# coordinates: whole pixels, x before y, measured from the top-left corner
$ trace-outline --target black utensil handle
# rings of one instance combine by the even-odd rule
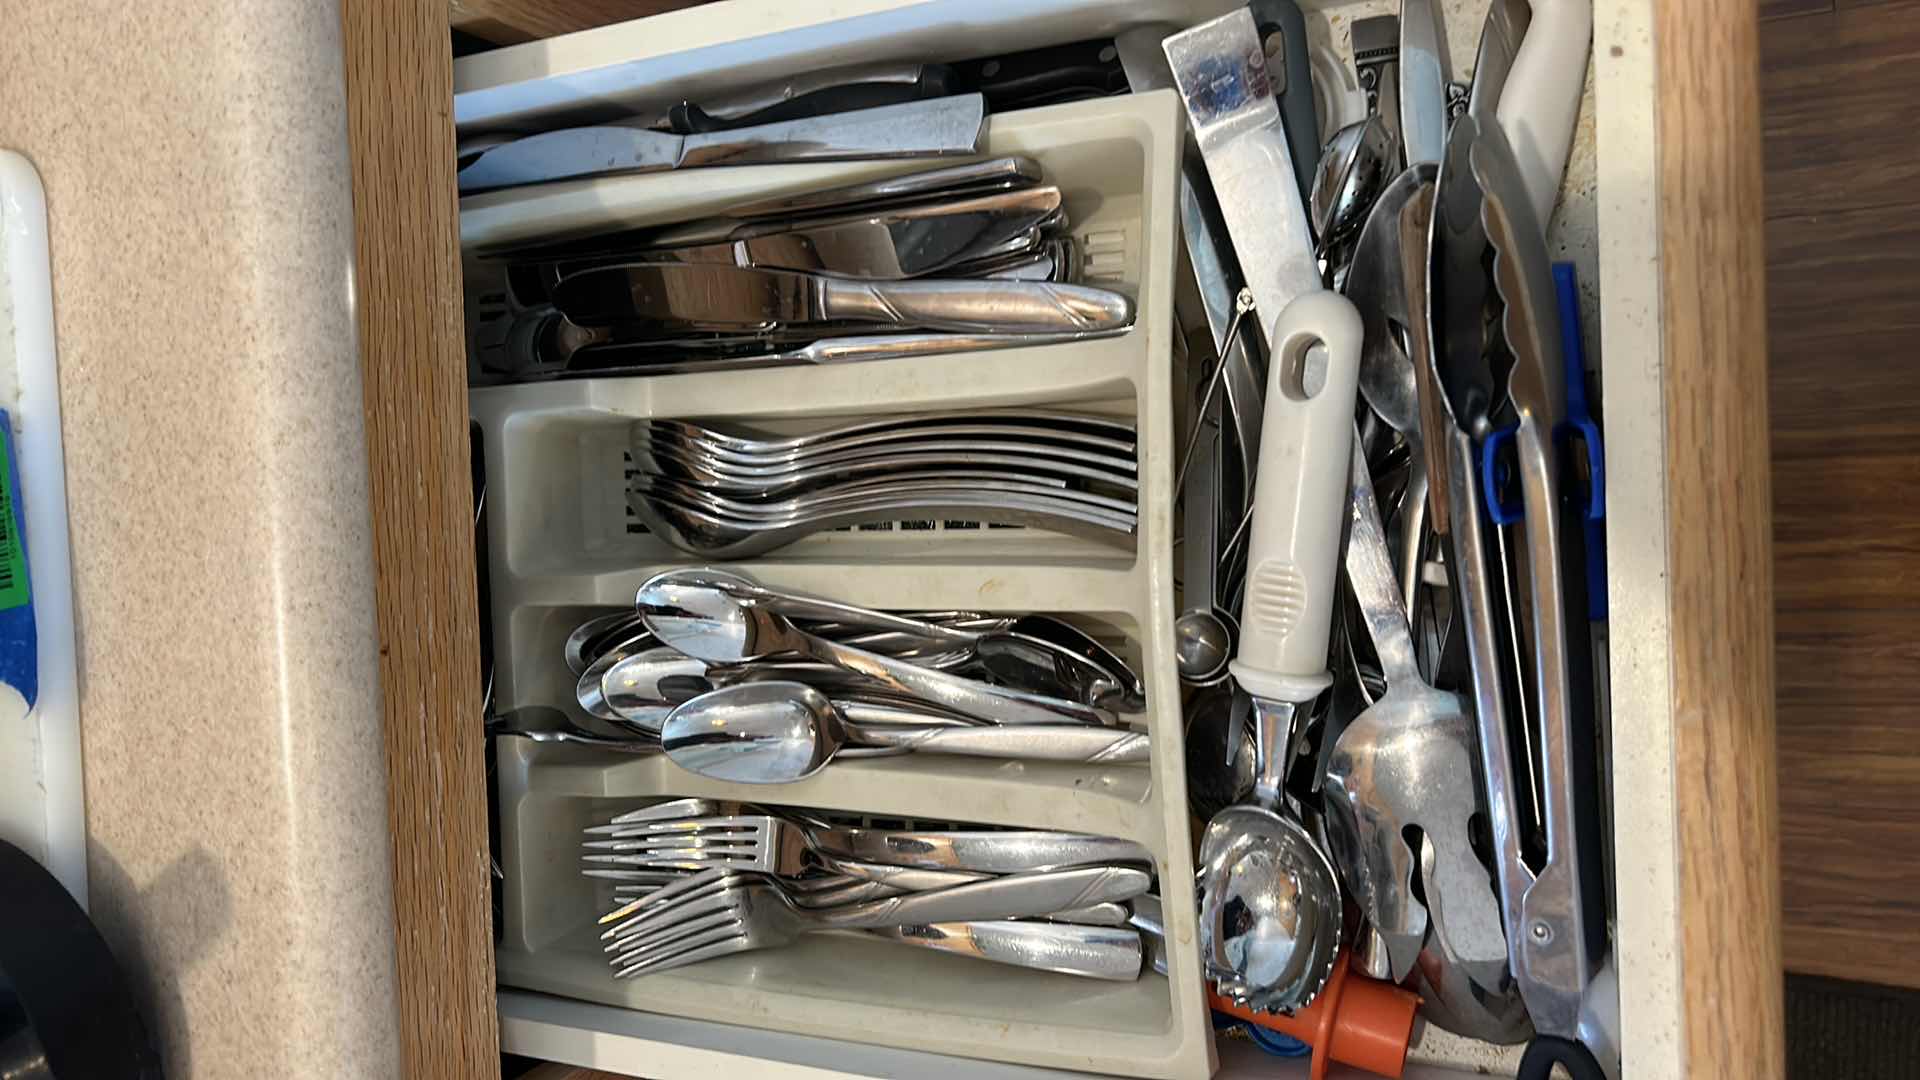
[[[985,97],[992,111],[999,112],[1121,93],[1129,88],[1112,40],[1099,39],[1013,53],[954,64],[955,92],[979,92]]]
[[[1604,1070],[1592,1052],[1578,1041],[1554,1036],[1538,1035],[1529,1045],[1522,1058],[1516,1076],[1516,1080],[1552,1080],[1553,1069],[1556,1064],[1563,1067],[1572,1080],[1607,1080]]]
[[[715,117],[691,102],[681,102],[669,108],[668,119],[673,132],[684,135],[728,131],[748,127],[905,103],[952,94],[953,70],[943,65],[925,65],[917,82],[870,82],[828,87],[804,93],[757,111],[731,118]]]
[[[1295,0],[1254,0],[1250,5],[1263,40],[1277,29],[1283,36],[1286,82],[1278,100],[1298,183],[1304,200],[1310,198],[1311,180],[1322,145],[1314,99],[1307,32],[1303,15]]]

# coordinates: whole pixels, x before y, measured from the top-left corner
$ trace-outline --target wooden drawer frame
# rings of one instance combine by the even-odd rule
[[[1671,711],[1674,832],[1677,840],[1680,1059],[1686,1076],[1779,1077],[1784,1072],[1774,720],[1772,570],[1756,7],[1751,0],[1598,0],[1650,4],[1657,144],[1654,219],[1661,259],[1652,297],[1661,355],[1666,516],[1664,597],[1673,646],[1665,675]],[[356,233],[356,289],[371,467],[402,1048],[407,1077],[462,1080],[498,1074],[478,644],[448,37],[446,0],[342,0]]]

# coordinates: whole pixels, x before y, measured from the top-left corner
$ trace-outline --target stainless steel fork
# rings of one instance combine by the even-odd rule
[[[620,947],[610,962],[621,978],[677,967],[728,954],[789,944],[803,933],[836,930],[876,929],[949,922],[1010,919],[1131,898],[1145,892],[1151,880],[1145,871],[1126,867],[1098,866],[994,878],[931,892],[914,893],[830,910],[800,908],[781,888],[764,878],[734,873],[698,875],[667,900],[645,903],[642,910],[605,933]],[[1085,938],[1085,931],[1114,929],[1062,926],[1061,938]],[[1132,961],[1137,975],[1139,959],[1137,936]],[[603,922],[620,918],[622,908],[602,918]]]
[[[978,830],[932,831],[883,830],[800,823],[772,815],[735,814],[675,821],[637,822],[601,834],[608,839],[590,841],[587,862],[604,866],[714,868],[790,874],[806,869],[809,853],[872,864],[985,873],[1016,873],[1099,864],[1152,864],[1151,854],[1142,845],[1121,839],[1055,831]],[[599,846],[626,843],[626,848]]]

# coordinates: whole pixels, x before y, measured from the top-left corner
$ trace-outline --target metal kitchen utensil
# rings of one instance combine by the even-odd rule
[[[667,110],[665,127],[679,134],[709,133],[803,118],[823,116],[952,95],[955,91],[951,69],[941,64],[885,63],[844,71],[834,82],[813,86],[752,109],[742,109],[738,98],[710,100],[702,105],[687,100],[673,105]]]
[[[1293,712],[1257,698],[1255,805],[1231,806],[1212,817],[1201,839],[1197,875],[1201,890],[1200,947],[1205,973],[1226,997],[1246,1007],[1263,1011],[1294,1010],[1311,1003],[1331,976],[1341,934],[1341,902],[1337,876],[1329,859],[1295,817],[1280,810],[1285,767],[1293,752]]]
[[[629,263],[584,270],[558,282],[553,291],[554,306],[578,325],[591,327],[623,324],[717,330],[857,322],[953,332],[1082,333],[1109,331],[1129,325],[1133,317],[1133,303],[1123,294],[1095,287],[1039,282],[928,279],[900,282],[860,281],[793,272],[706,265]]]
[[[923,924],[886,928],[869,933],[898,942],[1025,968],[1116,981],[1131,981],[1139,978],[1145,955],[1141,931],[1129,928],[1043,922],[998,920]]]
[[[1579,507],[1561,487],[1557,437],[1565,415],[1565,371],[1556,292],[1544,237],[1521,165],[1499,124],[1481,125],[1471,146],[1471,166],[1484,197],[1482,218],[1494,255],[1493,278],[1503,309],[1502,336],[1514,359],[1507,390],[1518,424],[1514,439],[1525,519],[1535,722],[1538,734],[1545,854],[1538,867],[1528,867],[1516,849],[1495,844],[1509,935],[1514,945],[1514,974],[1537,1031],[1550,1039],[1536,1075],[1543,1076],[1556,1060],[1578,1075],[1575,1061],[1592,1062],[1592,1051],[1578,1042],[1580,1017],[1606,952],[1604,869],[1600,833],[1599,774]],[[1514,790],[1490,786],[1490,797],[1508,801],[1511,819]]]
[[[1437,164],[1443,151],[1450,119],[1448,109],[1451,70],[1445,21],[1440,0],[1402,0],[1399,21],[1398,79],[1400,134],[1406,163],[1411,166],[1423,163]]]
[[[1392,981],[1401,982],[1413,971],[1431,921],[1446,925],[1446,938],[1477,984],[1497,988],[1505,979],[1507,952],[1498,906],[1485,869],[1472,849],[1469,824],[1479,808],[1474,773],[1476,742],[1473,717],[1459,696],[1432,688],[1422,679],[1364,458],[1356,452],[1351,463],[1346,572],[1385,679],[1386,692],[1344,727],[1330,756],[1323,788],[1329,834],[1346,881],[1388,951]],[[1429,872],[1419,874],[1422,841],[1434,846]],[[1413,891],[1417,876],[1425,907]]]
[[[729,878],[725,886],[702,894],[698,889],[674,903],[653,906],[630,936],[633,947],[612,957],[616,977],[631,977],[743,951],[787,945],[803,933],[831,930],[868,929],[936,922],[1013,918],[1036,915],[1095,902],[1128,899],[1147,891],[1151,878],[1143,871],[1117,867],[1091,867],[997,878],[932,892],[908,894],[839,909],[813,910],[799,907],[775,884],[764,879]]]
[[[987,874],[1016,873],[1107,863],[1150,866],[1151,854],[1137,843],[1114,838],[1045,830],[890,830],[834,826],[769,814],[726,814],[715,816],[667,816],[588,829],[618,838],[677,837],[690,842],[677,845],[681,850],[656,850],[632,857],[586,856],[605,865],[643,866],[665,861],[768,873],[799,873],[815,857],[913,869]],[[703,846],[695,841],[725,841],[725,847]]]
[[[1522,42],[1529,32],[1533,11],[1531,0],[1492,0],[1483,26],[1476,56],[1468,112],[1485,123],[1493,122]]]
[[[873,419],[855,421],[791,436],[732,433],[709,424],[667,419],[643,421],[645,430],[675,429],[703,436],[720,453],[737,454],[750,463],[769,457],[783,459],[787,455],[828,447],[838,448],[849,444],[849,440],[916,437],[929,428],[949,435],[994,435],[1011,425],[1039,440],[1066,442],[1131,453],[1136,437],[1134,421],[1085,413],[1028,409],[962,409],[899,413]]]
[[[1317,237],[1316,254],[1323,257],[1332,250],[1344,247],[1368,221],[1371,209],[1394,174],[1396,153],[1391,134],[1378,116],[1370,114],[1364,119],[1339,130],[1328,143],[1316,167],[1311,188],[1310,219]]]
[[[703,244],[610,241],[605,252],[588,250],[552,261],[544,273],[556,281],[593,266],[636,261],[733,265],[885,280],[938,275],[965,276],[966,263],[1034,252],[1064,220],[1058,187],[1034,187],[810,220],[765,219],[741,224],[724,238]]]
[[[1165,38],[1163,45],[1246,282],[1251,290],[1266,330],[1295,297],[1323,288],[1305,208],[1252,14],[1243,8]]]
[[[815,463],[799,468],[742,468],[656,443],[646,447],[648,473],[700,486],[711,493],[731,497],[776,497],[826,489],[857,480],[960,470],[985,475],[1065,481],[1129,493],[1137,491],[1138,483],[1130,469],[1124,473],[1107,464],[1115,459],[1057,456],[1022,455],[1020,443],[982,445],[960,442],[949,444],[915,444],[882,455],[854,454],[841,461]]]
[[[979,95],[959,95],[700,135],[678,135],[627,126],[574,127],[544,132],[485,150],[457,174],[459,190],[463,195],[491,189],[586,177],[715,165],[961,155],[976,153],[985,118],[985,102]]]
[[[1207,169],[1191,131],[1184,142],[1178,198],[1182,234],[1197,295],[1205,317],[1218,366],[1200,411],[1212,416],[1217,410],[1212,405],[1215,383],[1225,390],[1226,407],[1220,414],[1230,422],[1243,476],[1250,482],[1257,456],[1260,434],[1262,391],[1253,347],[1261,328],[1245,324],[1245,313],[1252,308],[1252,294],[1243,287],[1238,261],[1227,239],[1227,232]],[[1163,44],[1170,28],[1152,25],[1133,28],[1116,37],[1115,46],[1134,92],[1176,87]],[[1223,519],[1234,517],[1225,504],[1217,507]],[[1280,0],[1273,6],[1292,8],[1291,0]],[[1306,95],[1311,112],[1310,86]]]
[[[590,731],[577,724],[562,710],[541,706],[528,706],[489,715],[484,729],[488,736],[511,736],[527,738],[539,742],[561,742],[642,755],[658,754],[662,751],[658,740],[641,736],[624,737],[604,735]]]
[[[1408,293],[1402,219],[1408,204],[1433,187],[1438,165],[1416,164],[1403,171],[1381,194],[1367,220],[1355,249],[1343,290],[1361,314],[1365,331],[1359,378],[1359,392],[1376,414],[1407,441],[1412,470],[1401,516],[1397,564],[1404,609],[1412,617],[1418,592],[1428,488],[1424,435],[1415,365],[1401,343],[1401,334],[1412,334],[1414,308]]]
[[[1408,985],[1420,995],[1419,1015],[1428,1023],[1454,1033],[1498,1045],[1511,1045],[1528,1041],[1535,1034],[1504,952],[1496,963],[1484,957],[1477,960],[1450,936],[1451,924],[1445,920],[1430,920],[1428,934]],[[1435,873],[1435,850],[1432,842],[1423,840],[1421,858],[1422,875],[1429,878]]]
[[[748,783],[786,783],[817,773],[848,742],[928,753],[1102,764],[1142,763],[1149,757],[1146,734],[1053,724],[968,727],[930,724],[885,727],[855,722],[859,711],[841,705],[814,688],[797,682],[763,681],[721,687],[674,708],[661,727],[661,742],[670,759],[689,771],[715,779]]]
[[[736,662],[785,651],[828,662],[860,674],[897,693],[925,699],[962,714],[1004,723],[1088,723],[1113,727],[1113,713],[1078,703],[1011,690],[916,666],[838,644],[800,630],[784,617],[753,604],[745,604],[717,588],[650,582],[641,589],[635,601],[647,625],[661,641],[689,655],[716,662]]]
[[[603,681],[608,670],[625,657],[654,647],[659,644],[650,631],[642,624],[623,637],[608,637],[604,646],[596,645],[599,650],[593,659],[581,670],[576,685],[576,702],[588,715],[617,724],[623,723],[623,718],[609,707],[604,698]]]
[[[628,499],[641,524],[683,552],[702,558],[729,560],[760,556],[818,532],[849,526],[906,520],[963,520],[1043,529],[1127,549],[1138,523],[1132,514],[1119,514],[1078,503],[1000,492],[984,492],[978,487],[932,487],[909,485],[880,497],[776,517],[744,518],[654,490]]]
[[[1340,939],[1341,897],[1330,860],[1298,821],[1283,811],[1282,790],[1304,708],[1332,682],[1326,666],[1339,533],[1338,502],[1346,487],[1326,471],[1350,454],[1361,332],[1360,318],[1345,299],[1323,290],[1294,300],[1275,324],[1265,432],[1251,518],[1249,572],[1242,638],[1232,672],[1254,700],[1256,768],[1253,806],[1234,806],[1215,816],[1203,835],[1200,852],[1202,905],[1199,936],[1208,974],[1227,998],[1256,1010],[1296,1009],[1310,1002],[1330,978]],[[1309,381],[1308,368],[1319,353],[1318,385]]]
[[[473,131],[535,131],[573,124],[620,120],[640,127],[668,129],[671,110],[663,106],[635,114],[634,108],[620,100],[621,92],[629,89],[631,77],[623,72],[624,64],[571,75],[538,79],[535,87],[514,83],[457,92],[454,101],[457,130],[463,138]],[[736,119],[792,101],[844,87],[895,84],[908,88],[926,79],[925,65],[917,62],[883,61],[803,71],[736,90],[702,96],[700,103],[705,114],[722,119]]]
[[[772,221],[795,224],[945,199],[964,198],[1040,185],[1044,177],[1038,162],[1020,156],[1002,156],[977,162],[943,165],[868,181],[743,203],[730,208],[725,214],[662,227],[647,234],[646,241],[654,246],[680,246],[725,242],[745,232],[758,230]]]
[[[599,376],[623,374],[663,375],[705,371],[734,370],[936,356],[1077,342],[1126,333],[1127,326],[1099,332],[1046,334],[983,334],[907,333],[821,338],[795,348],[767,352],[764,348],[707,356],[653,343],[619,344],[610,333],[581,330],[582,334],[600,339],[596,347],[582,354],[579,350],[596,341],[554,331],[552,322],[548,327],[532,327],[527,356],[549,374],[577,374]],[[565,322],[557,312],[548,312],[549,319]]]
[[[623,610],[597,617],[581,624],[569,634],[563,649],[565,660],[570,671],[577,676],[610,647],[645,631],[638,614],[632,611]]]
[[[1392,14],[1354,20],[1349,31],[1355,67],[1361,89],[1366,96],[1369,114],[1378,116],[1386,127],[1392,147],[1389,172],[1396,170],[1400,159],[1401,132],[1399,77],[1400,19]]]

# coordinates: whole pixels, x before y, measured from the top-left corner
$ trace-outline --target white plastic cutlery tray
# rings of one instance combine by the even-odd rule
[[[1172,296],[1176,251],[1174,196],[1183,117],[1171,92],[1034,109],[992,117],[984,152],[1033,156],[1062,192],[1073,232],[1091,251],[1096,283],[1125,290],[1138,305],[1133,329],[1116,337],[1063,345],[855,364],[561,381],[474,390],[470,402],[484,444],[497,708],[573,705],[573,678],[561,660],[564,637],[585,618],[631,605],[637,586],[656,570],[697,562],[636,527],[626,510],[626,448],[635,419],[672,417],[734,422],[769,431],[805,430],[860,417],[935,410],[1029,407],[1135,417],[1138,427],[1139,525],[1132,549],[1030,529],[977,528],[945,522],[912,529],[861,528],[818,534],[755,560],[727,564],[767,583],[879,608],[1059,613],[1101,637],[1140,667],[1150,707],[1130,720],[1154,739],[1149,766],[1086,766],[913,755],[834,764],[802,783],[751,787],[698,778],[657,757],[621,760],[578,748],[503,738],[497,748],[505,899],[497,964],[501,984],[669,1014],[964,1056],[1124,1075],[1200,1078],[1211,1072],[1211,1035],[1194,948],[1195,918],[1178,681],[1173,665]],[[640,801],[681,795],[768,802],[881,817],[1066,830],[1135,840],[1154,854],[1168,920],[1171,979],[1148,972],[1136,983],[1098,983],[832,935],[633,980],[613,980],[592,926],[612,891],[579,875],[580,830]],[[785,166],[722,169],[716,183],[741,199],[792,189]],[[841,168],[808,166],[813,187],[877,173],[871,161]],[[650,199],[647,212],[662,221],[681,212]],[[891,162],[886,171],[921,169],[925,163]],[[687,214],[711,209],[692,195]]]

